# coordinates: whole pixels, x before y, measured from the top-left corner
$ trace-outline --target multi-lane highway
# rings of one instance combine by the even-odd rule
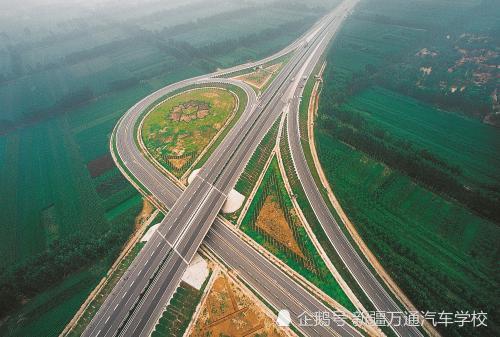
[[[255,96],[247,87],[243,86],[250,100],[245,113],[204,166],[196,178],[178,199],[158,230],[141,252],[114,290],[89,326],[84,335],[95,336],[136,336],[149,335],[157,318],[175,290],[185,269],[208,231],[223,203],[229,190],[233,187],[252,153],[273,122],[282,111],[285,101],[281,99],[288,91],[288,81],[304,66],[304,62],[311,62],[310,53],[318,50],[318,46],[325,43],[324,37],[334,20],[334,16],[329,16],[308,35],[303,38],[309,42],[295,54],[256,105]],[[165,88],[149,96],[130,109],[120,123],[116,131],[116,144],[118,152],[125,165],[140,183],[148,187],[162,182],[158,174],[150,174],[151,169],[144,161],[140,153],[128,150],[135,148],[134,131],[138,119],[149,106],[167,93],[192,83],[201,83],[205,81],[204,76]],[[157,197],[173,197],[172,189],[163,184]],[[352,328],[332,327],[350,335],[357,334]],[[218,234],[212,240],[223,240],[222,236]],[[334,331],[328,332],[330,328],[326,328],[325,333],[329,335]],[[230,84],[232,80],[220,80]]]
[[[402,316],[403,312],[375,277],[354,248],[339,226],[337,222],[331,213],[320,192],[311,173],[302,147],[301,136],[307,138],[307,135],[301,135],[299,125],[299,107],[304,87],[296,84],[293,88],[294,92],[287,122],[287,129],[288,141],[292,158],[296,172],[310,204],[315,214],[330,242],[356,281],[378,311],[385,312],[398,313]],[[391,326],[395,333],[399,336],[422,336],[421,332],[415,327],[405,325],[405,324]],[[310,66],[304,70],[304,77],[309,77],[315,69]],[[405,323],[405,317],[399,317],[400,321]],[[335,24],[340,26],[340,21]]]
[[[182,192],[145,159],[136,146],[134,130],[143,113],[154,103],[167,94],[191,84],[214,83],[214,77],[256,65],[250,64],[225,71],[180,82],[159,90],[133,106],[120,121],[115,134],[116,149],[124,165],[133,177],[170,210],[159,228],[141,251],[85,331],[83,336],[146,336],[150,334],[157,319],[170,299],[191,259],[212,227],[205,243],[211,249],[276,308],[288,308],[295,319],[303,312],[327,311],[328,309],[255,251],[244,243],[232,232],[215,219],[228,193],[235,183],[258,144],[273,123],[288,104],[297,105],[296,96],[299,85],[311,72],[338,28],[344,16],[354,5],[355,1],[346,1],[317,24],[300,39],[283,51],[273,57],[278,57],[294,49],[295,53],[264,94],[258,99],[248,86],[231,80],[217,79],[220,83],[235,84],[243,88],[248,96],[248,104],[244,113],[189,186]],[[334,325],[329,327],[299,327],[306,335],[315,336],[341,335],[352,336],[360,334],[349,325]],[[363,263],[359,257],[353,263]],[[289,132],[296,129],[289,124]],[[277,275],[281,283],[275,283]]]

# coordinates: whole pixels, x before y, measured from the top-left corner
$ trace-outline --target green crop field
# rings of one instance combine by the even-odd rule
[[[471,309],[488,310],[494,318],[495,297],[498,291],[498,275],[495,271],[495,266],[498,261],[498,248],[496,244],[500,238],[500,232],[497,225],[479,217],[458,204],[421,187],[406,176],[394,170],[337,140],[322,131],[316,139],[322,164],[337,196],[345,210],[370,248],[377,255],[384,266],[420,309],[425,310],[444,310],[450,311]]]
[[[176,175],[181,176],[198,157],[210,142],[225,125],[229,118],[234,117],[239,103],[236,94],[222,88],[202,88],[188,91],[169,98],[149,112],[145,118],[142,127],[142,139],[147,149],[155,159]]]
[[[382,128],[388,133],[397,138],[403,139],[420,148],[424,148],[442,158],[451,166],[456,166],[462,168],[461,177],[463,183],[471,186],[484,185],[482,186],[493,185],[500,181],[500,157],[498,156],[500,144],[500,134],[499,130],[473,119],[437,109],[414,99],[380,87],[374,87],[357,95],[346,103],[345,108],[364,117],[373,127]]]
[[[15,316],[8,319],[0,328],[0,335],[5,336],[56,336],[63,330],[66,325],[83,303],[89,294],[107,272],[109,261],[103,261],[96,264],[90,268],[73,274],[56,286],[35,297],[26,305],[16,312]]]
[[[499,283],[498,264],[500,234],[498,205],[500,201],[500,130],[493,126],[491,95],[494,85],[485,74],[480,80],[479,73],[487,73],[493,58],[474,58],[480,51],[496,50],[498,20],[492,13],[492,1],[460,1],[451,8],[447,1],[422,1],[409,3],[398,0],[362,1],[353,17],[347,21],[328,53],[315,139],[321,162],[336,196],[365,241],[391,275],[420,310],[441,311],[482,310],[488,312],[488,327],[483,328],[436,327],[445,336],[497,336],[499,331],[497,300]]]

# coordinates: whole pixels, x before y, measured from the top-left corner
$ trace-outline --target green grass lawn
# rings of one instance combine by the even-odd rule
[[[222,88],[202,88],[188,91],[169,98],[146,115],[142,128],[142,139],[146,147],[153,157],[178,176],[181,176],[198,157],[203,150],[224,126],[228,119],[232,117],[236,112],[238,101],[236,94]]]

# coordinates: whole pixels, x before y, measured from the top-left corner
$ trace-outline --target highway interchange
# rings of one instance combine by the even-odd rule
[[[298,326],[297,317],[304,312],[331,311],[273,264],[244,242],[217,217],[229,191],[233,188],[255,149],[274,122],[285,110],[289,110],[288,127],[289,141],[294,162],[300,180],[318,218],[333,245],[355,278],[378,310],[401,311],[371,273],[342,232],[324,202],[308,170],[300,143],[300,136],[298,128],[298,105],[305,78],[309,77],[347,13],[354,7],[356,1],[345,1],[311,28],[308,33],[280,52],[262,61],[187,80],[165,87],[141,100],[122,117],[115,131],[116,151],[129,175],[169,210],[159,228],[143,248],[123,277],[119,281],[85,331],[83,336],[148,336],[177,287],[190,261],[202,243],[276,309],[285,308],[289,310],[296,327],[306,336],[360,336],[359,332],[349,324],[311,327]],[[248,103],[241,117],[210,157],[192,183],[183,191],[158,170],[153,164],[146,159],[137,146],[135,129],[144,112],[163,97],[187,86],[214,82],[237,85],[243,89],[248,97]],[[293,50],[294,54],[263,95],[258,98],[250,87],[238,81],[220,78],[222,75],[258,65],[286,54]],[[418,329],[407,327],[392,327],[398,336],[420,336]]]

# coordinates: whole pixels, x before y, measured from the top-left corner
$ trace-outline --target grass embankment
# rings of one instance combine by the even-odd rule
[[[277,120],[264,137],[247,164],[242,174],[238,180],[235,189],[244,195],[248,197],[250,194],[263,170],[266,163],[275,145],[277,134],[279,127],[279,120]]]
[[[354,311],[354,307],[330,273],[308,236],[299,219],[293,209],[292,203],[284,185],[283,179],[280,174],[276,159],[273,160],[242,222],[241,229],[257,242],[263,246],[293,269],[299,273],[349,310]],[[268,221],[272,221],[275,225],[269,225]],[[278,224],[281,228],[275,228]]]
[[[199,291],[182,281],[174,294],[169,304],[163,313],[151,335],[153,337],[182,337],[192,319],[197,306],[199,303],[203,294],[207,284],[210,279],[212,272],[210,273]]]
[[[142,125],[142,140],[151,155],[170,171],[179,177],[186,171],[210,142],[225,125],[227,121],[237,109],[238,100],[232,93],[222,88],[204,88],[195,89],[170,97],[147,114]]]
[[[151,336],[154,337],[182,337],[190,321],[203,292],[201,292],[194,288],[183,282],[177,289],[169,304],[159,320]]]

